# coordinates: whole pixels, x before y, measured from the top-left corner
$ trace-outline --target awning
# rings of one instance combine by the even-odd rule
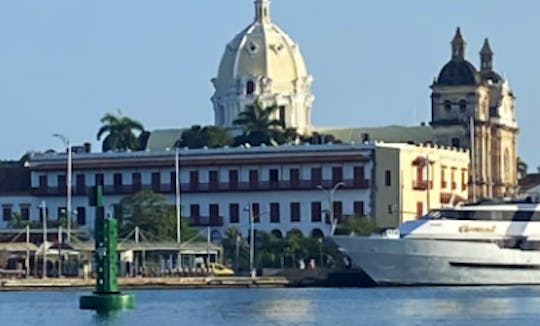
[[[12,243],[0,243],[0,251],[16,252],[29,251],[36,251],[39,249],[38,248],[35,244],[31,243],[21,242],[14,242]]]
[[[208,251],[221,251],[221,246],[205,242],[196,242],[179,244],[175,242],[150,242],[146,241],[138,242],[130,241],[128,242],[119,242],[117,251],[126,251],[130,250],[135,251],[179,251],[183,253],[204,253]],[[95,244],[92,240],[87,242],[72,242],[68,244],[73,250],[82,251],[86,251],[90,252],[95,250]]]

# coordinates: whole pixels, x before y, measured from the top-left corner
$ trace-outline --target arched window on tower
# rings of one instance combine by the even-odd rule
[[[246,95],[252,95],[255,91],[255,84],[252,80],[248,80],[246,84]]]
[[[285,120],[286,122],[285,113],[285,106],[279,106],[278,116],[278,120],[282,128],[285,128]]]
[[[444,108],[448,113],[451,109],[451,102],[449,100],[445,100],[444,103]]]
[[[460,112],[463,113],[465,112],[467,107],[467,103],[466,100],[462,100],[464,99],[460,100],[459,104]]]

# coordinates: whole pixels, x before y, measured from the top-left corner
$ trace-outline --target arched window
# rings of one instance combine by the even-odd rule
[[[246,95],[252,95],[255,91],[255,83],[251,80],[249,80],[246,84]]]
[[[314,228],[311,233],[311,237],[314,238],[319,239],[324,238],[324,234],[322,230],[318,228]]]
[[[277,229],[275,229],[271,231],[271,234],[275,237],[279,239],[281,239],[283,236],[281,231]]]
[[[462,113],[466,111],[467,106],[467,102],[464,100],[460,100],[459,104],[460,112],[462,112]]]
[[[449,100],[445,100],[444,103],[444,108],[448,113],[451,109],[451,102]]]

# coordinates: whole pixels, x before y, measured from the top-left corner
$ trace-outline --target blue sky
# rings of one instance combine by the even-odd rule
[[[92,142],[96,151],[100,145],[95,139],[102,115],[117,110],[142,122],[147,129],[173,128],[214,122],[210,100],[213,90],[210,79],[215,76],[225,44],[253,20],[253,0],[168,0],[150,1],[128,0],[102,1],[94,0],[16,1],[0,0],[0,104],[2,127],[0,131],[0,159],[17,159],[28,150],[62,149],[61,142],[50,135],[60,133],[70,137],[73,143]],[[339,0],[332,1],[272,0],[272,19],[299,43],[314,81],[313,90],[316,97],[313,110],[313,121],[316,126],[369,126],[399,124],[415,125],[430,119],[430,83],[450,57],[450,41],[458,24],[468,44],[466,57],[477,66],[483,38],[488,36],[494,53],[495,69],[508,78],[517,98],[517,114],[520,127],[519,152],[533,171],[540,162],[540,152],[535,145],[540,94],[536,77],[540,76],[540,22],[537,18],[540,3],[533,0],[513,3],[489,0],[405,1],[382,0],[377,1]]]

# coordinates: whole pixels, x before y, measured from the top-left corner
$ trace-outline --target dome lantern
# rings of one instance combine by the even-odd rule
[[[255,22],[262,23],[270,23],[270,1],[268,0],[256,0],[255,3],[255,11],[256,9],[255,18]]]

